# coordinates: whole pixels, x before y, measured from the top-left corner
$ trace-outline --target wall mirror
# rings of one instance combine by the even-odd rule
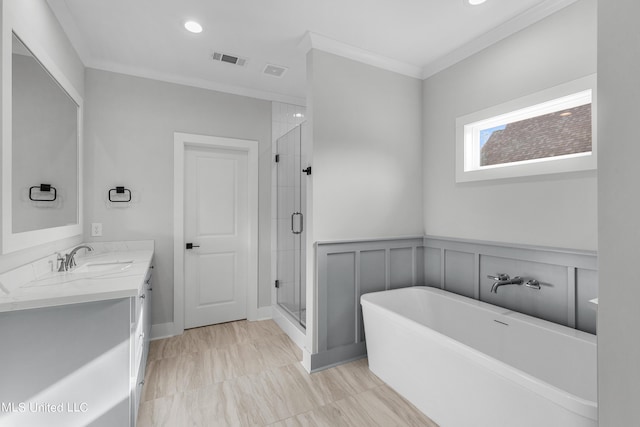
[[[81,138],[82,100],[53,62],[48,59],[45,52],[40,52],[13,32],[11,55],[3,55],[4,68],[3,87],[6,93],[11,93],[10,109],[6,102],[3,114],[2,175],[3,179],[2,210],[2,252],[7,253],[64,238],[81,234]]]

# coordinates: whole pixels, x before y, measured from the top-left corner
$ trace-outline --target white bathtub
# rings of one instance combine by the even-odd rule
[[[414,287],[362,295],[361,300],[370,370],[442,427],[597,427],[596,339],[593,335],[433,288]]]

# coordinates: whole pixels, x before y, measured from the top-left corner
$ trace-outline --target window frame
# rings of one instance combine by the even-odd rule
[[[456,183],[467,182],[573,172],[597,169],[597,100],[596,75],[592,74],[569,82],[463,116],[456,118]],[[587,90],[591,92],[592,146],[591,152],[586,152],[492,165],[480,166],[480,149],[478,137],[480,128],[489,128],[535,117],[579,105],[585,98]]]

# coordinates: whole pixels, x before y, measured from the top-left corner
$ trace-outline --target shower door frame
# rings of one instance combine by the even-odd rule
[[[296,326],[306,329],[306,183],[303,179],[302,148],[303,124],[297,126],[276,140],[276,227],[276,247],[277,251],[276,270],[276,305],[296,322]],[[285,255],[291,257],[288,261],[284,259]],[[283,190],[291,192],[286,195]]]

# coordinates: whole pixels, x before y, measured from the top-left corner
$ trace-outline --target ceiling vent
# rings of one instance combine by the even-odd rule
[[[263,72],[265,74],[274,77],[281,78],[287,70],[288,68],[276,65],[271,64],[267,64],[264,69]]]
[[[239,66],[245,66],[247,59],[236,56],[231,55],[217,52],[214,52],[212,56],[212,60]]]

